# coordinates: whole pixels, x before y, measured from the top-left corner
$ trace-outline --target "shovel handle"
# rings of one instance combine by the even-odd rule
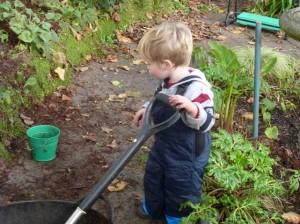
[[[79,220],[81,216],[85,214],[87,210],[91,207],[107,187],[113,180],[123,169],[130,160],[135,154],[143,145],[148,138],[152,135],[171,126],[177,122],[180,117],[180,113],[177,111],[169,118],[165,121],[161,123],[157,124],[153,124],[151,117],[151,111],[153,107],[155,101],[158,100],[163,102],[169,105],[168,95],[164,94],[157,94],[157,96],[151,100],[147,109],[145,113],[145,122],[142,129],[137,138],[128,148],[127,150],[122,153],[119,157],[106,172],[98,182],[93,188],[81,202],[74,212],[65,224],[76,224]]]

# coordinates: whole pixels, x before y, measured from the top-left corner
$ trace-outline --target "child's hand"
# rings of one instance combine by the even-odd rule
[[[195,117],[196,117],[197,113],[198,113],[198,109],[196,105],[191,101],[187,98],[183,96],[179,95],[172,95],[174,96],[170,96],[169,101],[171,106],[175,107],[177,110],[181,110],[183,109],[192,116]]]
[[[133,121],[137,127],[138,126],[139,126],[143,124],[144,115],[146,110],[146,108],[143,108],[138,111],[136,113],[134,117]]]

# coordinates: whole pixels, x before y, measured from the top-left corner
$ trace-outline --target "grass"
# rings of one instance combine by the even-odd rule
[[[124,30],[130,26],[133,22],[138,20],[144,23],[147,19],[146,13],[161,11],[164,13],[168,13],[177,8],[183,7],[182,0],[169,0],[158,3],[158,0],[149,0],[146,2],[155,2],[145,9],[142,10],[136,0],[129,0],[119,5],[119,12],[121,20],[118,24],[108,17],[110,16],[105,16],[97,22],[97,31],[83,34],[84,36],[82,40],[78,41],[70,30],[64,28],[59,35],[59,42],[51,46],[55,51],[65,53],[69,66],[65,68],[66,72],[64,81],[57,78],[53,77],[54,71],[58,66],[63,66],[56,63],[49,57],[42,57],[37,51],[33,49],[29,52],[27,52],[28,64],[24,66],[31,71],[30,77],[37,81],[33,85],[25,88],[17,89],[7,87],[5,90],[9,91],[10,97],[5,100],[12,101],[8,103],[4,100],[0,98],[0,159],[7,159],[7,153],[5,149],[11,139],[24,136],[25,126],[20,117],[20,112],[21,108],[25,107],[29,108],[32,104],[42,102],[43,98],[52,93],[58,86],[67,85],[72,82],[72,72],[75,67],[85,62],[85,57],[90,54],[97,55],[102,55],[105,53],[101,50],[101,46],[114,44],[116,40],[115,30]],[[23,70],[18,72],[17,79],[18,83],[23,85],[28,81],[28,77],[24,75]],[[48,78],[50,73],[53,78]],[[17,51],[18,45],[15,49]]]

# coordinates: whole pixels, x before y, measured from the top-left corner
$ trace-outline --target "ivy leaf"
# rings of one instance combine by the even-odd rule
[[[264,112],[263,115],[263,121],[268,124],[269,122],[270,124],[271,118],[271,114],[268,112]]]
[[[43,41],[47,43],[48,42],[51,40],[52,40],[52,36],[50,32],[44,32],[46,31],[42,32],[41,33],[39,36]]]
[[[17,34],[23,33],[22,32],[24,29],[23,23],[18,22],[16,19],[12,19],[9,23],[11,30]]]
[[[51,24],[47,22],[42,22],[42,28],[47,31],[49,31],[51,27]]]
[[[15,3],[14,4],[16,8],[24,8],[25,6],[21,1],[17,0],[15,0]]]
[[[277,127],[275,126],[271,127],[268,127],[265,131],[266,136],[270,139],[278,139],[279,132]]]
[[[26,88],[28,86],[34,86],[38,85],[37,79],[34,77],[30,77],[30,79],[29,77],[25,83],[24,88]]]
[[[31,43],[33,40],[32,33],[30,31],[26,30],[22,32],[18,37],[19,39],[26,43]]]
[[[50,12],[45,15],[45,16],[47,20],[55,20],[56,16],[57,16],[57,14],[52,12]]]
[[[11,11],[10,10],[12,7],[10,2],[8,1],[6,1],[0,4],[0,9],[3,9],[7,11]]]

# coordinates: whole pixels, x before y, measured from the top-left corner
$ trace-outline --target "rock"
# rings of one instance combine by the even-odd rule
[[[300,7],[299,7],[289,10],[282,15],[280,19],[280,26],[283,31],[288,35],[292,37],[297,40],[300,40],[300,25],[299,27],[300,21]]]

